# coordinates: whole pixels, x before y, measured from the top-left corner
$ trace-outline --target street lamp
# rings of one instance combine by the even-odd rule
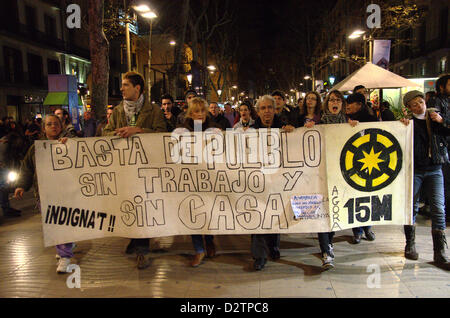
[[[192,79],[192,74],[188,73],[190,74],[187,74],[187,78],[189,85],[189,89],[191,87]]]
[[[362,34],[363,36],[364,59],[365,63],[367,59],[366,56],[366,46],[365,42],[369,42],[369,62],[372,62],[372,42],[373,40],[372,35],[369,34],[369,37],[366,37],[365,32],[366,31],[356,30],[347,38],[351,39],[355,39],[361,37]]]
[[[142,5],[137,5],[133,6],[134,10],[140,12],[141,16],[149,21],[150,28],[149,35],[148,64],[148,97],[149,103],[151,100],[151,62],[152,54],[151,47],[152,39],[152,35],[153,19],[157,17],[156,13],[152,10],[151,10],[149,6],[145,4],[140,4]]]

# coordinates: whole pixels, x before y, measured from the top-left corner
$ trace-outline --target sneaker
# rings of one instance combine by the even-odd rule
[[[369,241],[373,241],[375,240],[375,236],[374,232],[370,229],[364,229],[364,232],[367,240]]]
[[[333,268],[334,268],[334,262],[333,264],[334,258],[327,254],[328,253],[323,253],[322,256],[322,268],[326,270]]]
[[[69,264],[70,266],[70,258],[63,258],[65,257],[61,258],[60,257],[57,268],[57,273],[67,273],[67,268]]]
[[[255,258],[254,265],[254,269],[257,271],[262,270],[264,267],[267,261],[265,258],[257,258],[256,260]]]
[[[198,267],[202,262],[205,257],[205,253],[203,252],[201,253],[197,253],[194,257],[191,263],[191,266],[194,267]]]
[[[329,244],[328,247],[328,254],[333,258],[335,257],[334,252],[333,244]]]

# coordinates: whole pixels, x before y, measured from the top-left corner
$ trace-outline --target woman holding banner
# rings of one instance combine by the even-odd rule
[[[189,130],[190,132],[199,131],[204,131],[210,128],[220,129],[221,128],[207,116],[208,112],[208,105],[207,101],[199,97],[195,97],[189,101],[183,126],[177,129],[176,132],[180,132],[183,128]],[[193,245],[196,253],[191,262],[191,267],[198,267],[203,261],[206,255],[209,258],[214,257],[216,253],[212,235],[191,235]],[[205,251],[205,246],[203,239],[205,240],[206,246],[206,254]]]
[[[40,209],[38,190],[35,157],[35,143],[29,149],[22,163],[20,171],[20,178],[17,183],[14,196],[17,199],[22,199],[24,192],[29,190],[34,183],[36,196],[38,200],[38,205]],[[48,114],[44,120],[44,139],[51,140],[58,140],[63,143],[67,142],[67,137],[62,137],[63,131],[62,123],[59,117],[53,114]],[[73,251],[74,243],[64,243],[56,246],[57,254],[59,258],[57,269],[57,273],[67,273],[67,268],[73,255]]]
[[[346,123],[347,119],[345,115],[345,110],[346,102],[342,93],[336,90],[332,90],[328,95],[324,103],[324,112],[321,117],[320,124],[335,124]],[[323,233],[318,233],[318,237],[321,251],[322,261],[322,268],[326,270],[334,268],[334,262],[333,239],[336,232],[325,232]],[[314,126],[314,124],[308,123],[308,128]]]

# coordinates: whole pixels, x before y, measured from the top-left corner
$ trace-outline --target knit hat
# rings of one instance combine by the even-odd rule
[[[424,94],[421,92],[417,90],[413,90],[406,93],[403,98],[403,103],[405,107],[408,107],[408,103],[415,98],[419,96],[423,98],[425,98]]]

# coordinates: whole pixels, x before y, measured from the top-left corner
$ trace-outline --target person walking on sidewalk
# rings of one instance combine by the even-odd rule
[[[20,168],[20,176],[14,194],[15,199],[22,199],[24,192],[29,190],[34,183],[36,197],[39,199],[39,192],[37,180],[35,156],[35,144],[33,144],[27,152]],[[58,116],[53,114],[50,114],[45,117],[43,124],[43,128],[44,138],[50,140],[58,140],[63,143],[67,142],[67,137],[62,137],[63,131],[62,123]],[[73,242],[56,245],[56,248],[59,259],[57,269],[57,273],[66,273],[72,257],[73,257]],[[38,206],[40,207],[39,201]]]
[[[123,100],[119,105],[115,107],[107,125],[103,128],[103,136],[118,136],[123,138],[127,138],[136,134],[149,133],[166,132],[167,129],[163,114],[160,108],[150,103],[144,95],[145,90],[143,76],[136,72],[126,72],[123,76],[121,89]],[[137,269],[145,269],[150,265],[148,257],[150,250],[149,246],[150,238],[132,238],[126,249],[126,253],[129,254],[136,252],[137,256]]]
[[[177,129],[186,129],[191,132],[198,131],[204,131],[211,128],[216,128],[218,131],[221,130],[221,126],[213,121],[208,115],[208,105],[207,101],[199,97],[193,97],[188,104],[188,108],[186,112],[185,120],[183,126]],[[212,258],[216,255],[216,251],[212,235],[191,235],[193,245],[196,253],[191,262],[191,267],[198,267],[203,261],[205,257]],[[205,247],[204,240],[206,244],[206,254],[205,251]]]
[[[349,120],[349,122],[352,126],[357,124],[359,122],[374,122],[378,121],[376,117],[370,114],[369,109],[366,103],[366,98],[363,94],[359,93],[354,93],[348,96],[346,102],[346,114]],[[362,235],[364,233],[368,241],[375,241],[375,235],[373,231],[371,226],[364,226],[351,229],[354,235],[353,238],[353,243],[358,245],[361,241]]]
[[[404,255],[406,259],[417,260],[419,256],[416,250],[415,243],[415,219],[419,209],[419,203],[420,189],[424,186],[430,203],[431,213],[433,246],[434,254],[433,258],[436,265],[450,271],[450,264],[445,254],[444,244],[447,245],[445,234],[446,223],[445,218],[445,206],[444,187],[442,169],[442,164],[449,163],[449,157],[445,137],[450,135],[450,130],[439,114],[433,110],[427,111],[424,94],[416,89],[405,94],[403,101],[404,105],[412,112],[414,125],[414,170],[413,193],[413,225],[404,225],[406,243]],[[400,120],[407,126],[409,123],[409,118]]]
[[[324,112],[321,117],[320,124],[334,124],[347,123],[347,119],[345,115],[345,101],[344,97],[341,92],[333,89],[328,95],[324,103]],[[320,245],[322,260],[322,268],[326,270],[334,268],[334,259],[335,257],[333,247],[333,239],[336,232],[324,232],[318,233],[319,245]],[[307,123],[306,127],[310,128],[314,127],[314,120]]]
[[[251,250],[254,262],[253,266],[255,270],[262,270],[267,262],[267,249],[269,254],[274,261],[281,257],[279,248],[280,244],[280,234],[251,234]],[[295,128],[290,125],[285,125],[276,113],[275,109],[276,105],[275,99],[269,95],[264,95],[256,102],[256,109],[258,116],[254,124],[250,128],[259,129],[264,129],[277,128],[282,129],[287,132],[292,132]]]

